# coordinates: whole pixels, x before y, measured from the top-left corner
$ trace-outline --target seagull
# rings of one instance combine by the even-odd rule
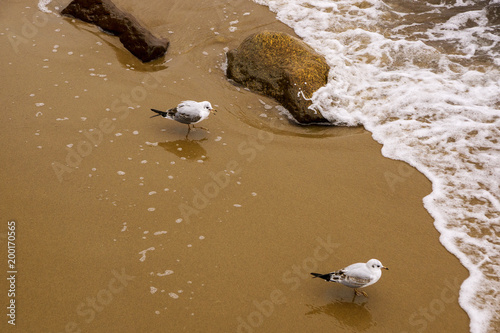
[[[188,131],[186,137],[186,139],[192,127],[197,128],[193,125],[207,118],[210,114],[217,112],[212,107],[211,103],[207,101],[199,102],[189,100],[183,101],[174,108],[169,109],[166,111],[162,111],[155,109],[151,109],[151,111],[158,113],[151,117],[161,116],[164,118],[174,120],[181,123],[188,125]],[[209,130],[203,127],[196,127],[206,130]]]
[[[355,295],[362,295],[368,298],[366,292],[357,290],[359,288],[364,288],[377,282],[380,278],[382,273],[381,269],[389,270],[388,268],[383,266],[379,260],[375,259],[371,259],[366,263],[356,263],[348,266],[340,270],[325,274],[311,273],[315,278],[318,277],[330,282],[340,283],[346,286],[354,289]]]

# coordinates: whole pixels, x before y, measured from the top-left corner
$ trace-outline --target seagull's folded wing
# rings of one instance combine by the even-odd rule
[[[189,113],[190,114],[186,113],[177,112],[174,117],[175,117],[175,120],[181,123],[188,124],[190,124],[198,122],[201,118],[201,117],[199,114]]]
[[[362,287],[366,285],[371,282],[372,279],[370,277],[366,278],[367,277],[352,276],[344,275],[344,277],[343,284],[347,285],[350,287],[357,288]]]

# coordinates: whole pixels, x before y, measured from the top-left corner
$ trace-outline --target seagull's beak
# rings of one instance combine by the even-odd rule
[[[389,268],[388,267],[384,267],[383,265],[382,269],[389,270]]]

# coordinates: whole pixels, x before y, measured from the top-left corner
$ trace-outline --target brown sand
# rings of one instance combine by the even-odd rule
[[[117,5],[135,15],[157,34],[170,37],[171,47],[164,63],[140,64],[113,38],[86,24],[39,12],[33,2],[9,1],[0,7],[0,32],[4,47],[0,56],[3,69],[1,119],[1,217],[2,267],[6,267],[7,221],[17,221],[16,326],[9,325],[4,313],[0,330],[24,332],[257,332],[309,332],[318,331],[353,332],[467,332],[469,319],[457,302],[459,285],[468,274],[455,257],[442,248],[432,219],[422,205],[422,198],[432,191],[430,181],[408,165],[382,157],[379,146],[363,128],[303,127],[292,125],[275,108],[276,102],[227,83],[222,70],[224,48],[234,48],[248,34],[265,29],[292,32],[265,8],[247,1],[145,1],[120,0]],[[354,297],[351,289],[310,278],[309,271],[325,272],[374,257],[390,267],[377,284],[366,289],[370,298]],[[150,117],[149,107],[168,108],[185,99],[210,100],[220,111],[202,124],[211,131],[194,130],[185,141],[186,125]],[[1,278],[2,307],[6,313],[8,284]],[[69,161],[70,166],[57,177],[52,165],[63,166]],[[83,158],[70,153],[79,150]],[[94,139],[94,147],[84,143]],[[187,23],[185,15],[195,18]]]

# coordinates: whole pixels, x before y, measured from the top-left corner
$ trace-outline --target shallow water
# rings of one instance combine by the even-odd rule
[[[329,84],[318,92],[314,98],[317,108],[331,121],[350,125],[363,124],[384,147],[382,151],[385,156],[407,162],[426,175],[433,182],[433,192],[424,199],[425,206],[435,219],[435,225],[441,234],[440,240],[447,249],[458,257],[471,274],[461,287],[460,304],[470,315],[472,332],[494,331],[500,324],[498,315],[500,282],[499,275],[500,171],[500,94],[500,28],[487,21],[485,6],[491,1],[435,1],[425,2],[403,1],[274,1],[258,0],[276,12],[278,18],[295,29],[296,33],[327,58],[332,67]]]

